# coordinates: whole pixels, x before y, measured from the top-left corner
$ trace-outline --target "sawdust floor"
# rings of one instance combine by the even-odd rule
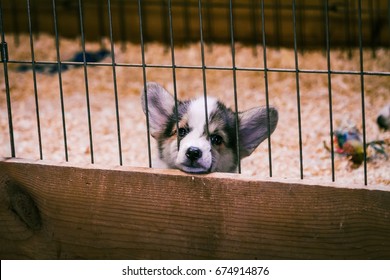
[[[300,73],[299,79],[301,110],[304,179],[325,182],[331,182],[331,157],[322,142],[330,142],[328,79],[327,74],[310,74]],[[274,178],[300,179],[300,162],[296,78],[295,73],[277,72],[268,72],[269,103],[279,108],[279,124],[271,139],[272,163],[272,173]],[[143,67],[118,67],[116,71],[123,161],[124,166],[149,166],[145,118],[140,105],[140,91],[143,86]],[[113,75],[112,66],[90,66],[88,72],[94,159],[95,163],[109,165],[119,165],[118,137],[116,121]],[[39,159],[39,150],[33,76],[32,72],[21,73],[16,70],[19,64],[9,63],[9,78],[16,151],[16,156],[22,158]],[[62,79],[69,163],[87,163],[91,161],[84,76],[83,67],[63,72]],[[43,159],[59,162],[65,161],[65,154],[58,74],[52,75],[37,73],[36,77],[42,142]],[[355,124],[361,131],[362,125],[360,75],[332,74],[331,79],[334,128],[346,121]],[[389,139],[390,133],[380,131],[375,122],[379,109],[390,100],[390,76],[364,76],[365,108],[367,141]],[[249,71],[236,71],[239,110],[245,110],[257,105],[265,105],[265,81],[263,72]],[[234,106],[233,72],[225,70],[206,70],[207,94],[215,96],[230,106]],[[202,69],[178,69],[176,73],[178,97],[183,99],[203,95]],[[251,157],[242,160],[242,173],[263,178],[269,177],[268,144],[264,141]],[[347,158],[335,155],[335,170],[336,182],[348,184],[363,184],[364,165],[352,169]],[[0,156],[10,156],[8,124],[3,67],[0,72]],[[390,161],[379,156],[367,162],[368,185],[390,185]],[[255,48],[236,44],[236,67],[263,67],[262,46]],[[207,66],[232,67],[231,48],[227,45],[212,45],[205,48],[205,62]],[[268,68],[295,69],[294,52],[290,49],[267,48],[267,64]],[[351,60],[346,51],[331,50],[331,70],[360,71],[359,50],[354,50]],[[174,48],[176,65],[201,66],[201,49],[198,43]],[[370,51],[364,51],[364,70],[390,72],[390,49],[377,49],[375,59]],[[36,61],[56,61],[55,41],[53,37],[41,34],[34,42]],[[327,60],[322,50],[299,53],[299,68],[307,70],[327,70]],[[146,64],[171,65],[171,54],[169,49],[158,43],[151,43],[146,46]],[[115,51],[117,63],[141,64],[141,46],[128,43],[117,47]],[[21,36],[19,46],[15,45],[12,36],[7,36],[10,60],[31,60],[29,36]],[[147,80],[159,82],[173,93],[172,68],[148,67],[146,71]],[[62,39],[61,44],[61,59],[66,60],[82,49],[79,41]],[[96,43],[87,43],[87,50],[96,51],[101,47]],[[112,62],[110,56],[102,62]],[[153,144],[152,151],[154,156],[156,151]]]

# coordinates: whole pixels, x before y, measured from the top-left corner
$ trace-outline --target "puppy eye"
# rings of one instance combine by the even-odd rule
[[[188,132],[189,131],[185,128],[179,128],[178,133],[179,137],[185,137]]]
[[[221,145],[223,143],[223,139],[220,135],[214,134],[210,136],[211,143],[214,145]]]

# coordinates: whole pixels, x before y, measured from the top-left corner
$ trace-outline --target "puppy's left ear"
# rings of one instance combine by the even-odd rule
[[[276,108],[270,106],[267,111],[267,107],[258,107],[239,113],[239,126],[240,148],[240,157],[243,158],[249,156],[257,147],[261,142],[265,140],[268,136],[272,134],[276,128],[278,121],[278,112]],[[268,124],[268,115],[269,117],[269,127]],[[270,132],[267,130],[270,129]]]
[[[148,82],[146,88],[142,90],[141,95],[141,100],[142,108],[146,116],[147,112],[149,117],[150,132],[153,137],[157,138],[164,128],[167,122],[169,117],[172,113],[175,105],[175,101],[173,96],[159,84],[152,82]]]

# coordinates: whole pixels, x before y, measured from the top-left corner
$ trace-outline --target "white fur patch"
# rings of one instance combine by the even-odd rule
[[[204,98],[199,98],[193,101],[192,101],[189,107],[188,112],[188,124],[190,128],[202,130],[202,134],[206,124],[205,105]],[[209,119],[211,113],[217,108],[217,99],[209,97],[207,99],[207,109],[208,117]]]
[[[200,166],[197,168],[191,167],[191,170],[187,171],[198,172],[196,171],[203,172],[207,171],[211,168],[212,162],[211,145],[209,140],[207,138],[207,133],[205,133],[206,121],[205,105],[204,98],[199,98],[191,102],[188,109],[188,126],[190,131],[186,137],[181,141],[180,145],[180,149],[177,156],[176,163],[179,167],[180,166],[185,169],[186,168],[184,164],[188,161],[186,154],[187,150],[191,147],[196,147],[202,151],[202,157],[196,163]],[[217,108],[217,100],[214,98],[207,98],[207,112],[209,117],[212,112]]]

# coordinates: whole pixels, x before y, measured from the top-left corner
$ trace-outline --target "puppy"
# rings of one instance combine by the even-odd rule
[[[222,103],[211,97],[207,97],[207,120],[206,118],[205,101],[204,97],[188,101],[175,101],[173,96],[157,83],[149,82],[141,94],[141,102],[144,113],[148,115],[150,135],[157,140],[161,168],[169,168],[178,169],[190,173],[235,172],[238,164],[238,160],[249,156],[256,148],[262,142],[275,130],[278,120],[278,111],[273,107],[269,107],[268,112],[266,107],[256,107],[246,111],[238,113],[238,141],[236,125],[236,114]]]

